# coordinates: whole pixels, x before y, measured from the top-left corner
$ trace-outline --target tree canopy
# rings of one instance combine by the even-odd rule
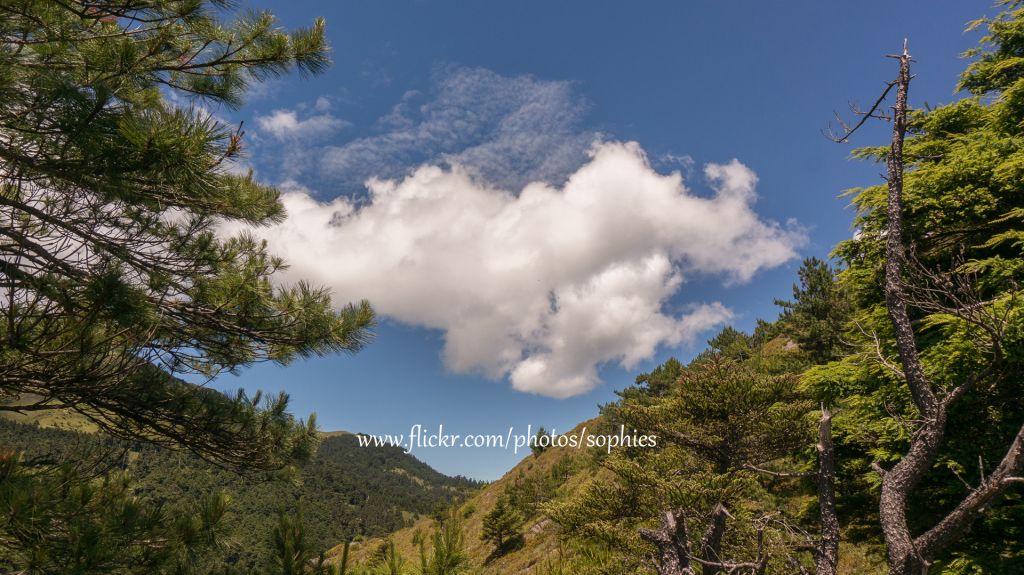
[[[248,233],[228,234],[224,222],[266,226],[285,217],[278,190],[256,181],[243,165],[243,127],[227,125],[217,111],[241,104],[248,85],[285,73],[317,74],[330,62],[321,18],[308,28],[285,32],[267,12],[233,14],[233,3],[219,0],[13,0],[0,3],[0,412],[75,411],[110,435],[189,450],[213,462],[241,471],[278,469],[313,454],[319,439],[313,418],[301,422],[287,412],[287,396],[227,395],[205,386],[215,376],[261,361],[286,363],[297,357],[360,349],[368,340],[374,313],[365,301],[337,309],[327,291],[303,282],[282,286],[273,276],[287,265]],[[124,477],[104,473],[104,461],[82,457],[56,462],[0,453],[0,499],[7,504],[0,527],[0,551],[19,573],[187,573],[197,565],[196,554],[214,549],[227,500],[214,493],[194,510],[178,509],[172,518],[161,504],[136,498]]]
[[[248,85],[292,70],[316,74],[329,63],[322,19],[306,29],[283,32],[269,13],[246,13],[228,20],[231,3],[211,0],[121,0],[104,2],[17,0],[0,5],[0,283],[0,397],[6,410],[76,409],[109,433],[190,448],[208,458],[244,467],[276,467],[311,450],[313,425],[298,425],[285,410],[286,398],[228,397],[179,380],[201,381],[258,361],[287,362],[295,357],[358,349],[366,342],[374,314],[365,302],[335,311],[327,291],[307,284],[275,285],[271,276],[286,265],[249,234],[225,235],[217,224],[231,220],[259,227],[284,218],[278,190],[258,182],[242,169],[243,131],[217,118],[216,106],[238,106]]]

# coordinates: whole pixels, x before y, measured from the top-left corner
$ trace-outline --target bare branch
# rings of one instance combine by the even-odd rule
[[[853,322],[857,328],[863,335],[872,339],[874,346],[875,357],[879,363],[890,371],[900,379],[905,379],[905,373],[883,353],[881,341],[877,333],[873,330],[868,332],[859,321]]]
[[[852,128],[840,119],[838,113],[835,114],[840,123],[842,130],[841,134],[836,134],[830,126],[827,130],[823,130],[824,135],[836,143],[847,143],[849,138],[863,126],[869,119],[874,117],[876,111],[885,100],[892,88],[899,82],[895,80],[887,83],[885,88],[867,112],[859,113],[860,119]]]

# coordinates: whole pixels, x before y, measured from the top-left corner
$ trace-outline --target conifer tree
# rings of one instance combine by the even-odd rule
[[[231,15],[233,3],[220,0],[11,0],[0,3],[0,411],[74,410],[111,435],[190,450],[214,462],[242,470],[276,469],[312,454],[318,441],[314,420],[298,421],[287,412],[287,396],[227,395],[200,385],[220,374],[263,360],[285,363],[297,357],[360,349],[374,318],[366,302],[336,310],[325,290],[306,284],[276,285],[272,276],[286,264],[248,234],[227,235],[220,221],[260,227],[284,218],[278,191],[242,172],[243,130],[220,121],[215,112],[241,104],[248,85],[291,71],[315,75],[329,63],[322,19],[293,33],[280,29],[268,12]],[[196,553],[213,545],[224,501],[212,500],[208,509],[176,512],[135,498],[120,475],[105,475],[87,460],[50,464],[8,454],[0,482],[0,499],[6,504],[0,526],[0,556],[18,573],[185,573],[197,566]]]
[[[774,302],[784,309],[780,322],[787,334],[791,335],[802,350],[806,352],[813,363],[825,363],[838,357],[842,350],[841,340],[852,310],[847,297],[837,282],[835,270],[826,262],[814,256],[803,261],[798,273],[800,284],[793,286],[793,301],[778,300]]]
[[[95,455],[76,461],[61,460],[58,464],[42,467],[12,452],[0,453],[0,565],[0,572],[35,574],[63,573],[72,574],[106,573],[126,575],[143,571],[153,573],[190,573],[204,565],[206,557],[218,549],[229,498],[218,492],[207,494],[194,509],[148,504],[134,495],[128,476],[120,472],[96,476],[81,473]]]
[[[303,518],[301,501],[299,506],[293,514],[279,513],[278,522],[272,533],[272,544],[275,552],[269,564],[263,572],[263,575],[342,575],[347,568],[348,543],[345,544],[342,558],[338,564],[331,564],[323,551],[317,554],[306,533],[307,528]]]
[[[432,546],[429,554],[426,548],[425,538],[420,540],[420,575],[460,575],[469,571],[469,557],[465,548],[465,537],[462,520],[454,506],[437,525],[432,538]]]
[[[518,529],[523,520],[514,508],[510,505],[505,497],[499,497],[494,508],[483,518],[481,540],[493,544],[496,553],[501,553],[519,535]]]
[[[732,572],[757,572],[768,560],[799,556],[798,546],[807,547],[806,541],[788,540],[776,509],[766,508],[763,479],[788,475],[774,469],[781,460],[809,446],[812,432],[808,415],[813,408],[799,391],[795,375],[766,373],[758,370],[763,352],[749,348],[739,355],[754,355],[743,362],[710,351],[686,366],[663,366],[681,372],[669,395],[651,398],[638,393],[626,394],[621,401],[605,406],[601,413],[614,424],[658,437],[657,449],[620,450],[602,461],[613,479],[599,477],[564,502],[548,507],[549,514],[570,534],[609,544],[620,553],[621,570],[641,571],[654,548],[657,572],[663,575]],[[750,339],[746,335],[729,328],[712,341],[736,341]],[[776,354],[794,353],[781,348]]]
[[[402,575],[405,569],[405,560],[398,551],[393,540],[388,539],[387,544],[386,551],[381,569],[382,575]]]
[[[249,13],[224,21],[230,3],[214,0],[11,0],[0,5],[0,390],[0,410],[74,409],[114,435],[186,447],[210,459],[244,467],[273,468],[309,451],[315,439],[312,425],[298,425],[285,411],[287,397],[229,397],[179,382],[178,376],[207,378],[259,361],[287,362],[296,357],[361,348],[373,315],[366,302],[334,311],[327,291],[302,283],[281,287],[270,280],[285,264],[249,235],[223,236],[217,222],[230,221],[259,226],[284,218],[278,191],[236,170],[243,148],[242,128],[225,125],[209,109],[240,105],[249,84],[290,71],[317,73],[329,63],[323,21],[290,33],[280,30],[269,13]]]
[[[531,451],[534,456],[538,456],[550,447],[551,438],[546,430],[542,425],[537,431],[530,446]]]
[[[305,527],[302,521],[301,514],[289,515],[281,513],[278,518],[278,525],[273,532],[272,539],[275,552],[267,575],[302,575],[313,558],[313,554],[307,543],[305,535]]]

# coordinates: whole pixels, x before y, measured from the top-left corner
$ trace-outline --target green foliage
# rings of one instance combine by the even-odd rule
[[[626,401],[608,407],[603,411],[615,423],[621,423],[629,429],[647,430],[665,441],[680,443],[713,464],[719,473],[741,468],[746,464],[761,464],[790,452],[808,439],[806,422],[801,418],[811,407],[799,394],[797,378],[792,375],[771,375],[717,354],[710,354],[699,358],[684,370],[675,393],[652,405]]]
[[[1017,287],[1024,278],[1024,198],[1019,191],[1024,172],[1024,76],[1020,57],[1024,28],[1024,12],[1017,2],[1008,2],[1010,9],[993,19],[982,19],[971,25],[989,29],[980,47],[967,53],[973,60],[961,78],[961,86],[972,95],[954,103],[912,113],[905,149],[904,233],[911,250],[905,278],[918,345],[924,367],[939,396],[981,371],[995,350],[986,326],[996,326],[1000,359],[992,373],[949,409],[946,437],[933,467],[908,502],[911,530],[916,533],[933,525],[969,493],[968,486],[997,464],[1024,419],[1024,350],[1020,336],[1024,323]],[[919,417],[900,374],[894,369],[899,363],[880,287],[883,270],[886,190],[883,185],[848,191],[857,210],[858,236],[839,244],[833,252],[845,266],[839,283],[853,298],[856,329],[848,329],[844,337],[854,348],[835,362],[810,370],[803,379],[809,390],[823,399],[839,402],[845,411],[834,423],[839,457],[840,511],[849,523],[848,532],[857,539],[881,543],[876,523],[878,482],[869,463],[892,464],[905,454],[915,418]],[[1024,559],[1019,532],[1024,522],[1024,509],[1019,492],[1014,492],[990,508],[936,569],[959,573],[1020,571]],[[860,149],[855,157],[884,161],[888,147]],[[949,312],[956,307],[970,309],[974,319]]]
[[[303,521],[302,505],[301,501],[293,514],[281,512],[278,516],[278,524],[273,530],[271,542],[274,552],[267,566],[261,571],[259,575],[343,575],[347,569],[347,543],[340,564],[332,564],[328,562],[323,552],[314,558],[313,547],[306,536],[306,525]],[[249,568],[250,574],[255,571]],[[233,570],[229,566],[226,570]]]
[[[537,431],[530,446],[531,451],[534,456],[538,456],[550,447],[550,438],[547,431],[542,425]]]
[[[402,575],[405,569],[405,561],[397,551],[393,540],[387,538],[381,553],[379,553],[379,564],[378,572],[382,575]]]
[[[279,514],[278,525],[273,529],[272,542],[274,553],[268,570],[276,575],[301,575],[305,571],[307,564],[313,559],[313,554],[305,537],[305,531],[300,510],[293,515]]]
[[[683,370],[683,365],[676,358],[671,358],[663,364],[656,367],[652,372],[639,375],[636,379],[635,385],[643,388],[646,394],[653,396],[663,396],[671,392],[674,388],[682,374]]]
[[[522,518],[534,517],[546,502],[551,500],[567,478],[573,474],[577,467],[577,462],[571,458],[564,458],[558,460],[547,473],[527,475],[523,470],[511,481],[506,485],[503,495],[512,509]]]
[[[232,168],[242,152],[242,130],[225,125],[203,106],[238,105],[248,84],[293,70],[315,74],[328,64],[322,19],[307,29],[285,33],[268,13],[247,12],[232,19],[228,3],[209,0],[129,0],[120,2],[17,0],[5,3],[0,20],[0,211],[5,226],[0,233],[0,271],[7,295],[0,304],[0,401],[34,410],[71,408],[112,434],[186,447],[211,459],[242,468],[279,468],[315,450],[313,423],[299,422],[286,413],[286,396],[267,399],[228,396],[182,383],[176,376],[211,377],[261,360],[285,363],[297,357],[358,349],[366,342],[373,315],[366,302],[334,311],[327,291],[307,285],[275,286],[270,280],[285,264],[249,235],[216,232],[220,224],[266,225],[284,218],[279,192]]]
[[[420,575],[458,575],[469,572],[469,557],[465,548],[465,537],[462,520],[456,510],[452,508],[443,521],[439,522],[433,534],[431,551],[427,553],[425,540],[421,538],[420,547]]]
[[[483,517],[481,540],[493,545],[496,553],[501,553],[518,540],[521,540],[521,535],[518,530],[522,523],[523,519],[505,497],[499,497],[491,511]]]
[[[250,472],[282,469],[315,453],[319,439],[313,418],[303,422],[287,413],[287,396],[230,396],[180,379],[202,382],[261,360],[286,363],[298,357],[360,349],[367,342],[374,315],[366,302],[336,311],[326,290],[305,284],[275,285],[271,277],[286,264],[250,235],[227,230],[277,223],[285,216],[278,191],[238,172],[243,132],[218,120],[211,108],[241,104],[247,85],[294,70],[316,74],[329,63],[322,19],[307,29],[283,32],[269,13],[248,12],[233,16],[231,3],[218,0],[126,0],[118,2],[12,0],[0,9],[0,220],[0,276],[5,294],[0,305],[0,412],[72,410],[111,436],[183,449],[221,465]],[[76,461],[76,453],[57,449],[59,464],[8,454],[0,490],[18,512],[0,522],[0,551],[5,560],[33,573],[184,573],[194,570],[200,548],[211,548],[227,500],[192,495],[172,509],[159,497],[138,498],[124,476],[96,472],[96,461]],[[282,545],[299,534],[281,523]]]
[[[847,297],[836,279],[835,270],[825,261],[813,257],[805,259],[798,273],[801,284],[793,286],[793,301],[775,300],[784,310],[779,322],[782,330],[793,338],[814,364],[822,364],[838,358],[842,351],[842,338],[852,310]]]
[[[127,475],[122,473],[83,474],[83,467],[88,460],[60,460],[54,465],[42,465],[36,460],[26,460],[11,450],[0,455],[0,509],[4,509],[0,522],[0,568],[6,572],[86,574],[97,573],[130,574],[142,569],[152,573],[193,573],[208,554],[216,551],[223,533],[223,522],[228,502],[228,497],[219,491],[204,495],[192,505],[165,506],[141,500],[133,494]],[[95,468],[100,462],[94,461],[89,467]]]
[[[349,541],[358,536],[374,537],[407,526],[406,515],[428,515],[435,505],[457,500],[478,487],[479,483],[444,476],[396,448],[360,448],[355,437],[347,434],[326,436],[312,460],[299,468],[293,477],[261,476],[241,476],[195,457],[142,443],[113,442],[98,434],[86,434],[14,423],[0,418],[0,446],[23,455],[26,462],[35,462],[33,470],[42,474],[53,459],[73,462],[90,452],[102,467],[114,465],[125,468],[130,477],[121,477],[133,498],[144,508],[152,507],[200,509],[209,493],[222,493],[231,501],[226,518],[218,523],[218,546],[205,555],[210,563],[224,563],[243,572],[264,567],[274,553],[271,532],[276,523],[271,518],[293,513],[300,500],[303,508],[303,537],[310,556],[341,541]]]
[[[601,411],[614,426],[620,425],[659,437],[657,449],[619,449],[601,462],[606,471],[564,500],[545,505],[545,509],[573,542],[587,542],[603,557],[579,564],[577,573],[644,573],[650,567],[643,559],[652,548],[639,537],[638,528],[653,525],[665,509],[683,509],[695,544],[711,527],[712,509],[723,503],[731,514],[720,550],[723,556],[748,556],[756,536],[753,526],[765,516],[779,512],[777,498],[787,493],[794,497],[808,488],[799,482],[768,480],[752,468],[788,463],[791,468],[803,465],[795,456],[810,445],[812,404],[802,397],[796,375],[768,373],[762,367],[774,363],[764,356],[796,354],[800,352],[766,344],[758,349],[751,336],[729,329],[711,341],[712,348],[686,367],[670,361],[653,373],[679,373],[671,392],[662,396],[649,395],[638,387]],[[768,545],[783,549],[793,544],[784,530],[768,530]],[[727,357],[723,351],[745,360]],[[637,381],[650,381],[649,375]]]

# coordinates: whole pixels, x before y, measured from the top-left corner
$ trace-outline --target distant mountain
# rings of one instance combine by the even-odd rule
[[[270,477],[247,478],[207,462],[190,453],[174,451],[142,443],[125,443],[94,432],[90,426],[71,413],[54,413],[44,418],[0,418],[0,447],[24,453],[27,458],[41,457],[55,459],[93,451],[110,453],[111,464],[131,472],[138,495],[156,501],[188,503],[213,490],[222,490],[231,496],[228,539],[228,560],[241,567],[261,564],[270,551],[271,532],[281,511],[291,513],[301,505],[307,536],[316,548],[327,548],[341,541],[381,535],[407,526],[438,509],[466,498],[482,484],[467,479],[447,477],[395,447],[358,447],[356,435],[342,432],[325,433],[317,455],[290,478]]]

